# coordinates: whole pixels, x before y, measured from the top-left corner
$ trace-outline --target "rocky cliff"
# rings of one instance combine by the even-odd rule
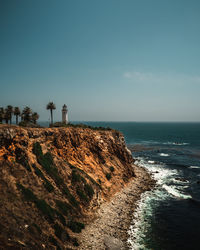
[[[101,203],[108,199],[118,191],[122,189],[131,178],[134,178],[133,161],[131,154],[126,147],[124,140],[123,135],[117,131],[111,130],[97,130],[78,128],[22,128],[14,126],[0,125],[0,197],[1,201],[0,212],[0,247],[7,249],[11,248],[20,249],[69,249],[78,247],[78,237],[80,232],[92,217],[94,210],[98,208]]]

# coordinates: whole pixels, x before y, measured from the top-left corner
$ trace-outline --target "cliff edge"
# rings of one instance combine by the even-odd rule
[[[126,147],[123,135],[119,132],[114,130],[97,130],[78,128],[22,128],[15,126],[0,125],[0,197],[1,201],[0,214],[0,247],[7,249],[11,248],[20,249],[70,249],[79,245],[79,234],[89,220],[92,220],[94,212],[103,202],[110,199],[115,193],[119,191],[135,176],[133,166],[133,159],[130,152]]]

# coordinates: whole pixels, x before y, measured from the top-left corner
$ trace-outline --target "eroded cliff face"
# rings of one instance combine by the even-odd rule
[[[129,179],[134,178],[133,161],[131,154],[126,147],[122,133],[113,130],[109,131],[105,131],[77,128],[23,128],[12,126],[0,125],[0,196],[1,200],[0,215],[0,246],[30,249],[33,248],[37,249],[72,248],[78,246],[78,234],[84,226],[92,217],[94,210],[98,208],[101,203],[108,199],[115,193],[125,186]]]

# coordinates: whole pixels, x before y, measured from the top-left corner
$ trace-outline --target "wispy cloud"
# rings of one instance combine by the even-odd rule
[[[123,74],[123,77],[131,81],[131,82],[142,83],[156,83],[160,84],[171,83],[181,84],[182,83],[200,83],[200,76],[195,76],[180,74],[171,74],[157,73],[157,74],[149,72],[133,71],[128,71]]]

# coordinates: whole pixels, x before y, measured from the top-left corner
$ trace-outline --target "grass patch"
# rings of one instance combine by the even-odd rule
[[[85,184],[84,187],[85,193],[86,193],[88,197],[92,198],[94,194],[94,191],[91,185],[87,184]]]
[[[43,180],[45,178],[43,174],[39,168],[36,168],[38,167],[34,164],[32,164],[32,166],[34,169],[35,173],[37,176],[42,178]]]
[[[70,236],[69,235],[60,225],[56,223],[54,226],[55,235],[61,240],[63,241],[70,240]]]
[[[113,171],[115,170],[113,166],[111,166],[110,169],[111,172],[115,172]]]
[[[77,208],[79,207],[79,203],[77,202],[75,198],[70,192],[66,185],[64,184],[64,180],[59,176],[58,171],[53,162],[53,158],[50,152],[48,152],[45,154],[42,153],[42,151],[41,147],[39,143],[35,143],[33,146],[33,153],[36,155],[38,163],[41,165],[46,172],[55,182],[58,187],[61,188],[61,189],[63,193],[67,198],[69,200],[70,204]],[[72,178],[73,182],[76,182],[81,179],[81,176],[78,174],[74,172],[73,171],[75,170],[72,170]],[[46,180],[45,186],[48,190],[49,192],[53,191],[53,186]],[[40,175],[42,174],[40,173],[39,173]]]
[[[44,186],[48,192],[52,192],[54,189],[53,185],[47,180],[39,168],[38,169],[34,163],[33,165],[32,165],[37,176],[40,177],[44,180]]]
[[[56,245],[56,249],[61,250],[61,249],[56,239],[52,236],[49,237],[49,242],[53,244],[55,247]]]
[[[95,127],[80,123],[81,124],[74,124],[70,123],[66,124],[61,122],[57,122],[52,125],[50,126],[53,127],[67,127],[80,128],[87,129],[87,128],[97,131],[95,130],[103,131],[101,130],[106,131],[112,130],[115,131],[109,127]]]
[[[58,169],[54,166],[53,159],[53,158],[50,152],[48,152],[45,154],[43,154],[41,146],[37,141],[33,146],[33,153],[36,155],[38,163],[39,163],[50,177],[54,179],[55,183],[59,186],[63,184],[64,183],[63,179],[59,176],[58,171]],[[42,173],[37,173],[40,174]]]
[[[71,232],[80,233],[81,231],[81,230],[85,228],[85,225],[82,223],[75,221],[70,221],[67,226],[73,231]]]
[[[34,194],[30,189],[26,188],[22,185],[21,184],[17,184],[18,189],[20,189],[25,199],[25,200],[34,202],[38,199],[37,198]]]
[[[56,223],[54,226],[55,234],[60,240],[61,238],[62,234],[64,231],[62,227],[58,224]]]
[[[41,146],[39,142],[37,142],[33,144],[33,151],[32,149],[33,152],[36,156],[38,158],[43,156],[42,150]]]
[[[54,187],[46,178],[45,181],[44,186],[48,192],[50,192],[54,191]]]
[[[66,226],[66,222],[65,218],[59,211],[55,210],[55,212],[58,217],[58,218],[63,225],[64,226]]]
[[[76,238],[73,238],[72,240],[73,246],[74,246],[78,247],[79,245],[79,244]]]
[[[81,181],[81,177],[79,173],[77,173],[77,171],[73,169],[72,171],[71,180],[73,184]]]
[[[67,216],[69,213],[73,211],[73,209],[70,204],[69,204],[65,202],[59,201],[61,200],[56,200],[56,205],[61,213]]]
[[[110,173],[106,173],[106,176],[107,180],[110,180],[111,178],[112,177]]]
[[[65,195],[70,203],[72,205],[77,208],[79,208],[79,204],[75,197],[72,195],[67,187],[68,186],[64,186],[63,190],[62,190]]]
[[[45,200],[41,199],[38,199],[30,189],[26,188],[22,185],[21,184],[17,184],[17,186],[21,191],[25,199],[28,201],[34,202],[39,211],[47,218],[50,223],[53,223],[56,216],[57,216],[61,223],[65,226],[66,226],[66,222],[65,218],[60,212],[53,208],[49,205],[47,204]]]
[[[45,200],[39,199],[38,198],[35,202],[35,204],[39,210],[43,213],[43,215],[47,217],[50,222],[53,222],[54,220],[55,212],[53,208],[47,204]]]
[[[89,201],[87,196],[86,195],[80,188],[81,187],[77,187],[76,192],[80,199],[81,200],[87,202]]]
[[[16,162],[22,165],[30,172],[31,172],[31,169],[27,159],[26,159],[25,155],[20,156],[19,159],[18,157],[16,161],[18,161]]]

